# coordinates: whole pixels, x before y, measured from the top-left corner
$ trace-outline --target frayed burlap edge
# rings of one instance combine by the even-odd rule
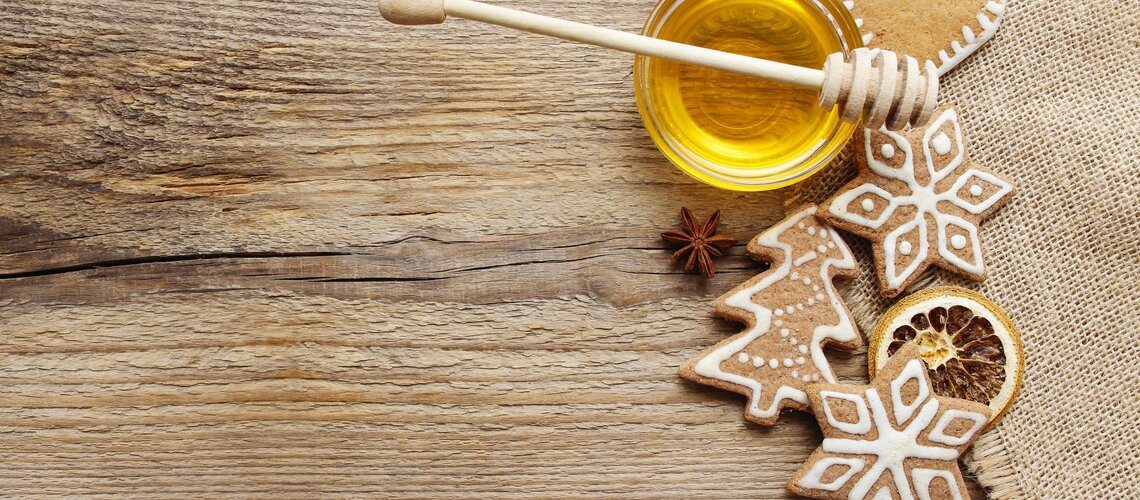
[[[976,440],[973,447],[964,460],[967,467],[976,477],[979,483],[985,487],[992,498],[1028,498],[1019,479],[1018,469],[1012,462],[1007,444],[1000,433],[994,432],[987,432]]]

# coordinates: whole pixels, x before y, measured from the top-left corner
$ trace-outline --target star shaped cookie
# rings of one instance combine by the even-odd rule
[[[1007,178],[971,161],[966,154],[964,138],[958,112],[947,104],[937,110],[928,125],[900,133],[879,129],[865,129],[855,140],[859,175],[824,203],[820,216],[832,225],[871,240],[881,292],[885,297],[894,297],[917,279],[931,264],[978,281],[986,279],[985,267],[978,229],[980,222],[1006,203],[1014,192],[1014,183]]]
[[[859,273],[854,258],[838,233],[816,217],[817,206],[806,206],[751,240],[746,249],[754,259],[771,263],[769,270],[749,280],[717,299],[714,311],[720,316],[747,324],[747,329],[706,350],[682,366],[679,375],[690,380],[746,395],[748,399],[745,415],[748,420],[765,425],[775,424],[782,408],[807,410],[808,399],[804,389],[814,381],[835,382],[835,377],[823,353],[825,345],[854,350],[863,343],[848,310],[831,283],[835,277],[854,278]]]
[[[824,440],[789,482],[789,490],[803,496],[828,499],[959,499],[970,498],[956,461],[988,423],[991,412],[985,404],[940,396],[933,392],[926,368],[914,343],[908,343],[893,356],[868,386],[814,384],[807,389],[813,411],[823,432]]]

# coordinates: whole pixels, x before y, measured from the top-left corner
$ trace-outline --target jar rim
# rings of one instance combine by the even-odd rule
[[[649,87],[649,57],[637,56],[634,62],[634,84],[637,103],[645,127],[655,144],[673,164],[692,177],[716,187],[740,191],[760,191],[776,189],[799,182],[820,171],[836,157],[850,139],[855,129],[854,125],[836,119],[830,134],[805,150],[803,154],[774,167],[762,169],[744,169],[720,164],[702,157],[683,144],[660,123]],[[840,0],[795,0],[818,9],[828,21],[843,51],[847,53],[862,46],[862,37],[850,12]],[[656,38],[678,7],[691,0],[659,0],[643,26],[642,35]]]

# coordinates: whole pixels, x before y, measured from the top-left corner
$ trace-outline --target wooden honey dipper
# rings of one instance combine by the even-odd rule
[[[937,103],[938,77],[934,63],[928,61],[922,71],[916,59],[884,50],[855,49],[848,60],[842,52],[828,55],[822,70],[798,66],[659,39],[491,5],[471,0],[379,0],[379,10],[385,19],[395,24],[410,25],[441,24],[448,15],[641,55],[661,58],[820,90],[820,106],[828,110],[839,103],[841,119],[851,123],[863,119],[866,126],[877,129],[885,124],[889,130],[897,130],[909,125],[923,125],[928,121]]]

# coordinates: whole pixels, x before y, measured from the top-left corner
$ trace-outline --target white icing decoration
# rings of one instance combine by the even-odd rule
[[[980,240],[977,234],[977,227],[962,218],[944,214],[944,218],[939,219],[938,233],[937,237],[938,243],[938,253],[941,257],[968,273],[979,276],[984,274],[984,264],[981,258]],[[971,260],[965,260],[947,246],[947,232],[949,226],[955,226],[966,232],[966,236],[959,234],[951,238],[949,244],[959,249],[964,248],[969,244]],[[957,243],[962,243],[961,247],[957,247]],[[953,241],[957,239],[967,241]]]
[[[954,409],[949,409],[940,419],[927,438],[931,441],[952,446],[959,446],[968,443],[976,432],[981,429],[982,426],[988,422],[988,418],[984,415],[978,413]],[[960,436],[951,436],[944,433],[946,429],[954,420],[970,420],[973,424],[969,429]]]
[[[793,272],[790,279],[793,280],[798,280],[799,278],[799,273],[797,272]]]
[[[915,174],[916,167],[910,144],[905,137],[890,131],[865,129],[862,145],[868,168],[876,175],[901,181],[907,185],[907,193],[896,196],[869,182],[857,186],[836,196],[827,209],[831,216],[874,231],[879,231],[899,206],[911,206],[915,208],[912,220],[904,222],[885,236],[881,249],[885,262],[884,273],[887,288],[897,290],[928,264],[931,230],[926,219],[933,219],[937,227],[938,254],[948,263],[974,275],[985,274],[976,223],[939,211],[939,203],[948,202],[974,215],[979,215],[991,209],[1013,190],[1013,186],[995,175],[972,167],[961,172],[959,167],[965,162],[963,138],[957,112],[949,107],[938,115],[923,133],[922,145],[930,178],[925,185],[919,183]],[[874,156],[871,140],[873,134],[883,134],[895,142],[897,152],[903,155],[901,168],[893,168]],[[945,231],[951,225],[962,228],[967,243],[961,248],[970,248],[968,258],[964,259],[953,251]],[[876,208],[883,207],[877,217],[869,218],[871,214],[852,205],[869,197],[883,198],[883,203],[875,202]],[[952,154],[941,170],[934,167],[932,148]],[[966,191],[974,191],[971,186],[978,186],[983,194],[992,191],[983,199],[976,202],[965,199]],[[953,174],[958,176],[949,189],[938,191],[938,181]],[[900,255],[906,256],[915,255],[904,269]],[[904,245],[902,236],[916,231],[917,238],[907,237]],[[980,188],[987,185],[994,188]]]
[[[956,110],[949,108],[929,123],[923,136],[923,148],[927,170],[931,174],[930,188],[960,165],[964,160],[964,152],[963,137]],[[931,154],[931,148],[941,156],[948,155],[954,148],[955,154],[939,169],[934,166],[935,155]],[[952,144],[950,137],[942,130],[945,123],[951,123],[954,136]]]
[[[804,285],[808,285],[811,284],[811,281],[809,277],[804,277],[802,281]]]
[[[952,145],[949,137],[944,132],[938,134],[932,141],[931,143],[935,151],[940,155],[947,155],[951,150]]]
[[[803,354],[807,354],[808,349],[806,345],[800,345],[799,347],[799,351]]]
[[[820,391],[820,396],[824,415],[829,425],[839,430],[850,434],[863,435],[869,432],[872,428],[872,424],[869,412],[866,404],[861,396],[833,391]],[[834,399],[847,401],[853,404],[856,410],[856,416],[857,420],[854,422],[845,422],[837,420],[834,416],[830,401]]]
[[[765,362],[765,360],[761,357],[753,357],[752,359],[752,363],[754,367],[761,367]]]
[[[930,491],[930,485],[935,478],[943,478],[948,485],[952,500],[963,500],[962,492],[958,488],[958,483],[953,475],[950,471],[943,470],[923,469],[912,469],[912,483],[919,500],[933,500]]]
[[[810,235],[814,235],[815,233],[815,227],[809,227],[807,230],[807,234]]]
[[[822,244],[818,246],[817,249],[819,253],[827,253],[825,252],[829,249],[826,247],[827,246]]]
[[[740,363],[744,363],[748,362],[750,356],[746,353],[742,352],[738,354],[737,358]]]
[[[788,314],[791,314],[795,312],[795,310],[793,306],[790,305],[785,307],[785,309]]]
[[[900,430],[890,424],[886,411],[876,389],[870,388],[865,392],[875,430],[879,436],[873,440],[861,440],[841,438],[825,438],[821,446],[824,451],[832,453],[873,456],[874,463],[869,471],[855,484],[850,493],[849,498],[863,498],[867,496],[871,487],[876,483],[884,471],[890,471],[898,492],[909,492],[909,488],[904,470],[904,460],[908,458],[923,458],[933,460],[949,461],[956,460],[958,454],[957,449],[926,446],[920,444],[916,441],[920,433],[929,425],[938,412],[939,404],[937,399],[929,398],[909,424]]]
[[[815,303],[815,298],[813,297],[809,297],[807,304],[808,307],[813,306]]]
[[[779,319],[778,319],[773,322],[773,324],[777,327],[779,327],[783,325],[783,321]]]
[[[787,337],[790,333],[791,332],[787,329],[785,328],[780,330],[780,335],[783,337]]]
[[[967,241],[966,237],[962,235],[958,234],[951,237],[951,244],[954,249],[961,249],[966,247]]]
[[[889,487],[882,487],[874,495],[871,500],[892,500],[892,495],[891,495]]]
[[[1006,195],[1013,190],[1013,186],[1009,183],[990,173],[974,169],[969,169],[954,183],[949,192],[957,194],[966,184],[973,183],[970,189],[971,195],[976,197],[982,195],[983,189],[979,183],[989,184],[997,188],[996,192],[976,203],[964,199],[958,196],[952,197],[949,201],[975,215],[980,214],[991,208]]]
[[[794,362],[792,359],[788,358],[784,358],[783,363],[784,367],[789,367],[793,366]]]
[[[870,183],[866,183],[841,195],[834,200],[829,209],[830,214],[844,220],[873,229],[877,229],[884,224],[898,204],[892,201],[893,195],[880,187]],[[846,207],[857,199],[870,194],[883,198],[886,208],[878,216],[873,219],[868,218],[862,214],[851,212]]]
[[[759,407],[762,391],[773,389],[752,378],[724,371],[721,366],[724,361],[770,331],[773,324],[782,325],[779,320],[773,321],[773,317],[785,313],[780,309],[770,310],[751,300],[755,295],[790,276],[793,256],[791,244],[783,240],[785,231],[802,223],[806,218],[814,216],[817,207],[808,206],[777,224],[757,237],[755,244],[781,252],[783,257],[775,260],[779,262],[755,283],[727,297],[724,304],[751,313],[756,320],[746,332],[700,359],[693,366],[693,371],[703,377],[720,380],[747,388],[749,392],[749,402],[746,412],[758,418],[777,417],[782,401],[789,400],[808,405],[807,395],[800,389],[785,385],[776,387],[767,408]],[[820,345],[827,339],[842,343],[853,341],[860,338],[853,321],[845,310],[829,276],[832,269],[856,270],[857,264],[849,249],[838,239],[837,250],[830,256],[823,257],[818,267],[813,266],[812,271],[816,273],[824,287],[838,318],[838,324],[814,326],[808,344],[812,366],[830,383],[835,383],[836,379]],[[769,361],[769,366],[774,369],[777,362],[774,358]],[[822,302],[824,293],[819,293],[816,298]],[[838,234],[831,234],[831,238],[838,238]]]
[[[886,159],[892,159],[895,154],[895,150],[894,146],[888,143],[884,143],[881,148],[881,156]]]
[[[898,377],[890,383],[893,413],[897,424],[902,425],[908,421],[919,407],[929,396],[930,391],[928,385],[924,382],[925,364],[920,360],[916,359],[909,361]],[[918,387],[918,392],[914,400],[909,405],[903,402],[901,390],[906,383],[912,380],[916,382]]]
[[[813,251],[809,251],[797,259],[792,263],[796,266],[800,266],[816,258],[817,254]]]
[[[812,381],[816,381],[820,380],[820,375],[818,374],[812,374],[810,378]]]
[[[862,460],[857,459],[837,457],[825,457],[817,462],[797,483],[804,488],[815,489],[827,491],[837,491],[854,475],[859,472],[866,466]],[[823,483],[822,478],[828,469],[835,466],[847,467],[848,471],[827,483]]]
[[[769,360],[769,367],[773,369],[777,368],[779,364],[778,360],[775,358],[773,358]]]
[[[801,379],[805,382],[809,382],[811,381],[811,377],[807,375],[803,375]]]
[[[797,303],[796,306],[797,310],[803,310],[804,306],[802,303]]]
[[[826,239],[827,235],[828,234],[826,229],[822,228],[821,228],[819,232],[819,236],[823,239]]]
[[[806,359],[802,356],[800,356],[795,359],[795,364],[800,365],[802,365],[806,363]]]

